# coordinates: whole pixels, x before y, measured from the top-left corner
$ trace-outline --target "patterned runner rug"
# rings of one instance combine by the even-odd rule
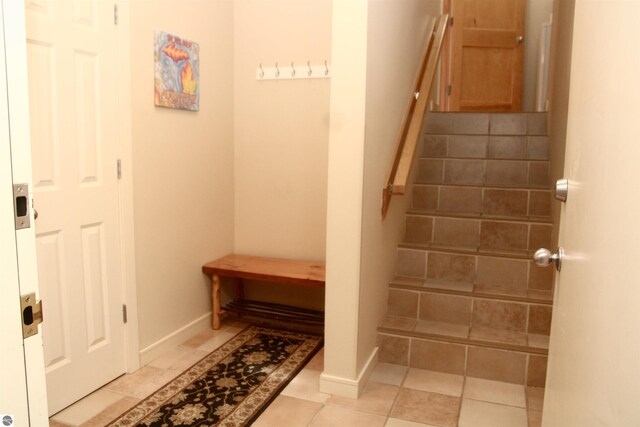
[[[114,427],[135,426],[249,426],[322,346],[322,337],[292,332],[250,326],[124,414],[109,425]]]

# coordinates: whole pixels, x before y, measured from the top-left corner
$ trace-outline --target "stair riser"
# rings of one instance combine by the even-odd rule
[[[547,356],[516,351],[427,339],[379,333],[378,337],[379,355],[379,363],[391,363],[415,368],[432,370],[454,374],[519,384],[535,387],[544,387],[546,375]]]
[[[553,269],[537,267],[532,261],[521,259],[476,255],[459,254],[426,250],[398,249],[397,272],[398,276],[435,280],[467,283],[479,285],[500,286],[528,290],[551,290],[553,286]]]
[[[431,322],[441,322],[460,326],[460,333],[469,328],[493,328],[511,332],[515,335],[522,335],[521,339],[526,339],[525,334],[548,336],[550,332],[552,309],[551,305],[513,302],[466,296],[451,295],[443,293],[414,291],[399,289],[389,289],[387,315]],[[469,335],[458,335],[465,338]],[[521,344],[527,345],[526,341]]]
[[[494,188],[424,185],[413,186],[412,203],[413,208],[430,211],[469,214],[475,214],[496,215],[518,217],[532,216],[537,217],[549,217],[550,211],[551,192],[547,190],[498,189]]]
[[[438,217],[419,215],[407,215],[405,227],[405,241],[409,243],[434,244],[445,246],[461,247],[491,251],[519,251],[536,250],[541,247],[550,247],[552,226],[548,224],[522,222]]]
[[[443,159],[421,158],[418,166],[417,183],[424,184],[437,184],[483,186],[507,188],[549,189],[549,161],[541,161],[463,159]]]
[[[433,135],[429,134],[424,137],[422,156],[429,158],[452,158],[520,160],[548,160],[548,136],[511,136],[467,135]]]
[[[505,114],[497,113],[490,114],[484,113],[469,113],[465,114],[457,113],[428,113],[426,117],[426,133],[431,134],[483,135],[536,135],[547,136],[547,126],[546,113],[527,113],[517,114],[509,113]]]

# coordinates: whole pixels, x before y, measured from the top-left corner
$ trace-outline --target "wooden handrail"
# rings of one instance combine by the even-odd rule
[[[418,71],[409,102],[396,143],[396,148],[386,185],[383,189],[382,200],[382,216],[384,220],[391,201],[392,195],[401,195],[405,193],[407,187],[411,166],[420,136],[420,132],[427,107],[431,88],[435,76],[437,63],[439,59],[441,47],[448,21],[448,14],[444,14],[431,23],[428,29],[428,35],[419,65]]]

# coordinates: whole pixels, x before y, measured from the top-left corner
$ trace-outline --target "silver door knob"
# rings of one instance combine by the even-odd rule
[[[516,43],[519,44],[523,43],[524,39],[524,36],[517,36],[516,39]]]
[[[562,202],[566,202],[569,188],[569,180],[565,178],[562,178],[557,180],[555,186],[555,195],[554,195],[556,199]]]
[[[563,248],[559,247],[556,253],[552,253],[547,248],[541,248],[536,251],[533,256],[533,260],[538,266],[545,267],[549,266],[553,262],[555,265],[557,271],[561,271],[563,256],[564,258],[564,252]]]

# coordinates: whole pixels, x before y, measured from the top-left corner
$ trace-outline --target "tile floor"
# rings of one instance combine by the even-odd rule
[[[318,382],[323,366],[323,350],[321,350],[271,404],[253,425],[257,427],[337,426],[362,427],[456,427],[535,427],[540,426],[544,389],[407,367],[381,363],[377,367],[361,397],[356,400],[319,392]],[[244,323],[229,322],[218,331],[205,330],[134,373],[122,376],[73,405],[50,418],[50,427],[64,427],[77,426],[88,427],[103,426],[121,414],[244,328]]]

